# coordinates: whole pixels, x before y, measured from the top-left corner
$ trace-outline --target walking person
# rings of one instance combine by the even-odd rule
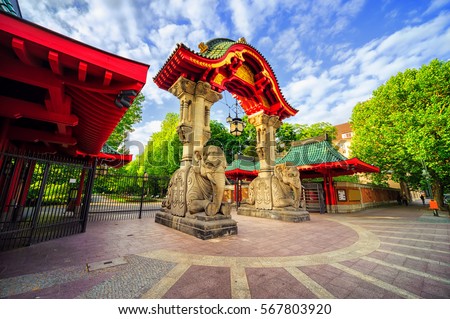
[[[423,205],[425,205],[425,198],[424,194],[421,194],[420,198],[422,201]]]
[[[403,205],[408,206],[408,200],[405,194],[403,194],[402,199],[402,204],[405,204]]]

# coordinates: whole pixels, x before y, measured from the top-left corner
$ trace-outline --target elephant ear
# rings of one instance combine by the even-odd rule
[[[216,159],[208,161],[208,164],[206,165],[210,164],[215,168],[219,167],[222,162],[222,160],[220,159]]]

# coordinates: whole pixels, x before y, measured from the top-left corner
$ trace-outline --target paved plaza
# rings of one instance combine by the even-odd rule
[[[450,298],[450,220],[446,212],[436,217],[422,205],[414,205],[377,208],[350,214],[311,214],[311,222],[293,223],[233,215],[238,224],[239,235],[204,241],[155,223],[153,218],[111,222],[90,222],[85,233],[0,253],[0,298],[158,298],[221,298],[225,299],[234,298],[359,298],[372,299],[395,298]]]

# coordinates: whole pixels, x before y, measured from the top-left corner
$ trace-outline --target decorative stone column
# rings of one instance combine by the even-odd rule
[[[278,116],[269,115],[261,111],[249,116],[249,123],[255,126],[257,143],[256,144],[256,150],[258,154],[260,166],[260,170],[257,177],[249,184],[249,197],[247,202],[239,207],[238,214],[242,215],[280,220],[292,222],[300,222],[310,220],[309,213],[304,210],[300,210],[301,183],[299,173],[297,167],[285,163],[276,165],[276,152],[275,131],[281,126],[281,122]]]
[[[253,186],[254,191],[250,194],[254,196],[256,209],[267,209],[269,210],[273,208],[272,187],[272,178],[276,155],[275,133],[277,128],[282,124],[278,117],[265,114],[262,110],[260,112],[250,115],[248,119],[250,124],[254,125],[256,130],[256,150],[259,158],[260,166],[260,170]]]
[[[225,171],[227,164],[223,150],[213,145],[205,146],[211,136],[210,125],[210,109],[214,103],[222,98],[221,94],[211,89],[210,84],[202,81],[196,82],[180,77],[168,90],[180,99],[180,118],[177,130],[180,140],[183,144],[183,153],[180,167],[172,176],[168,189],[167,198],[162,205],[162,210],[155,215],[155,222],[184,232],[202,239],[208,239],[217,237],[237,234],[237,223],[231,217],[230,213],[231,209],[229,204],[222,201],[226,182]]]
[[[256,127],[256,149],[260,163],[260,168],[259,177],[267,177],[271,175],[273,171],[273,167],[275,166],[276,151],[275,134],[276,130],[281,126],[281,122],[278,117],[265,114],[262,110],[249,116],[248,119],[249,123]]]
[[[194,154],[202,154],[203,147],[210,138],[210,109],[213,104],[222,98],[222,95],[211,89],[209,83],[200,81],[196,83],[185,78],[181,77],[168,90],[180,100],[180,120],[177,129],[179,138],[183,145],[183,153],[181,161],[181,166],[189,166],[198,162]]]

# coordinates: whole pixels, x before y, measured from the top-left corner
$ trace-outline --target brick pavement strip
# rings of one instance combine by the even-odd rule
[[[147,219],[109,223],[97,223],[85,233],[13,251],[0,253],[0,298],[58,298],[57,291],[69,298],[162,298],[183,294],[200,298],[214,298],[228,292],[231,298],[248,298],[269,295],[273,298],[295,294],[299,298],[428,298],[450,298],[450,219],[442,216],[438,220],[430,218],[416,206],[373,209],[349,215],[311,215],[312,221],[295,225],[278,221],[261,220],[243,216],[233,216],[239,223],[240,233],[236,236],[205,241],[162,227]],[[208,281],[199,285],[195,292],[197,271],[209,273]],[[90,262],[91,270],[100,265],[98,270],[86,272],[86,262]],[[105,262],[111,261],[114,267],[104,268]],[[177,292],[182,282],[190,285]],[[288,291],[283,290],[283,286],[294,288]],[[42,271],[46,267],[54,270]]]

